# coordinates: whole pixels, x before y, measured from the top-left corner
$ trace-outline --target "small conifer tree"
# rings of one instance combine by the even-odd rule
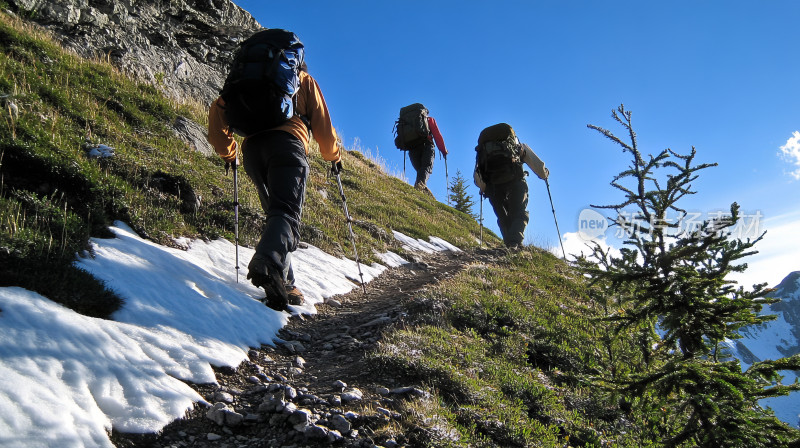
[[[472,209],[474,204],[472,197],[467,192],[466,181],[458,169],[454,178],[453,178],[449,187],[449,191],[448,198],[453,207],[457,210],[461,211],[474,218],[476,217]]]
[[[640,152],[629,112],[621,105],[611,116],[626,129],[630,141],[624,141],[606,129],[588,125],[621,146],[632,158],[631,165],[610,183],[624,193],[624,200],[618,204],[594,207],[614,210],[617,215],[614,225],[619,226],[626,238],[618,257],[596,245],[591,258],[581,258],[577,262],[587,274],[598,298],[605,306],[617,336],[627,334],[642,352],[637,365],[603,380],[625,396],[626,406],[651,428],[653,440],[665,446],[731,447],[736,446],[784,446],[798,438],[798,432],[759,405],[758,400],[800,390],[800,384],[779,385],[779,371],[800,369],[800,355],[773,361],[756,362],[743,372],[738,360],[720,351],[722,341],[740,338],[739,327],[764,322],[775,317],[758,314],[762,306],[778,300],[767,298],[766,284],[755,285],[748,291],[726,278],[731,272],[743,272],[747,266],[741,259],[756,252],[752,248],[764,235],[744,241],[730,237],[740,219],[739,206],[735,203],[730,206],[730,213],[709,219],[692,229],[680,228],[687,212],[678,205],[679,199],[696,192],[690,187],[700,171],[717,164],[695,164],[695,149],[688,155],[681,155],[669,149],[646,157]]]

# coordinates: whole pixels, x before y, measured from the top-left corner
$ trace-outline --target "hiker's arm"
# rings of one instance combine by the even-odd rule
[[[444,156],[449,155],[447,150],[442,136],[434,118],[429,116],[428,121],[429,127],[435,143],[437,147]]]
[[[225,119],[222,108],[224,104],[223,99],[219,98],[211,104],[209,110],[207,139],[219,156],[228,163],[235,163],[237,151],[237,144],[233,136],[233,132],[228,125]]]
[[[332,161],[337,162],[341,160],[341,156],[336,132],[333,127],[330,115],[323,95],[317,83],[311,76],[307,76],[304,80],[306,91],[306,96],[305,113],[310,122],[313,137],[318,143],[321,154],[326,161]]]
[[[549,177],[549,170],[545,166],[544,162],[533,152],[529,145],[523,143],[522,145],[523,153],[522,158],[523,162],[529,166],[530,168],[540,179],[545,180]]]

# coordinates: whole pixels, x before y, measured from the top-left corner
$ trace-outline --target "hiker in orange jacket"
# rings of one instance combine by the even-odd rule
[[[255,185],[267,220],[253,257],[248,266],[248,277],[256,287],[264,287],[267,292],[267,304],[274,309],[285,310],[288,304],[298,305],[303,303],[303,295],[294,285],[294,275],[291,262],[291,253],[296,250],[300,241],[300,227],[305,189],[309,168],[307,160],[309,139],[311,129],[324,159],[332,163],[331,171],[338,173],[342,170],[340,146],[323,94],[315,79],[308,74],[304,63],[299,76],[299,88],[296,98],[295,115],[282,125],[244,138],[242,145],[243,165],[247,174]],[[226,163],[237,164],[238,146],[232,130],[226,121],[224,111],[225,104],[221,97],[212,102],[209,110],[208,139],[216,151]]]

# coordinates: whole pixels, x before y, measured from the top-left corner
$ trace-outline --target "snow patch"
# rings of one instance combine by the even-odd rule
[[[277,333],[288,320],[289,313],[272,311],[257,300],[264,293],[246,281],[246,268],[235,271],[234,245],[227,241],[179,240],[186,250],[165,247],[140,238],[126,225],[117,221],[112,229],[116,238],[91,240],[94,256],[79,258],[74,263],[103,281],[125,300],[125,305],[108,320],[83,316],[31,291],[11,286],[0,289],[0,446],[114,447],[106,434],[112,427],[120,431],[135,433],[156,432],[204,399],[184,382],[217,383],[211,366],[236,366],[246,359],[248,348],[272,343]],[[359,286],[358,265],[352,260],[334,257],[311,245],[292,254],[296,283],[306,296],[306,305],[292,308],[295,313],[315,314],[315,305],[334,295],[343,294]],[[410,250],[443,251],[459,249],[436,237],[425,243],[396,232],[394,236]],[[386,264],[360,265],[366,283],[390,267],[408,263],[401,256],[388,252],[378,256]],[[239,246],[239,266],[246,266],[254,250]]]

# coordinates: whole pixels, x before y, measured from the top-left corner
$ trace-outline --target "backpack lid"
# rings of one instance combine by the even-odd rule
[[[511,137],[516,143],[517,139],[515,133],[510,125],[506,123],[501,123],[485,128],[480,134],[478,140],[478,147],[489,141],[503,141]]]
[[[400,109],[400,117],[411,113],[422,113],[427,116],[428,110],[423,104],[419,103],[414,103],[410,105],[405,106]]]
[[[292,48],[301,48],[304,46],[295,33],[284,29],[274,28],[269,28],[258,31],[243,41],[240,45],[242,46],[265,43],[275,48],[287,49]]]

